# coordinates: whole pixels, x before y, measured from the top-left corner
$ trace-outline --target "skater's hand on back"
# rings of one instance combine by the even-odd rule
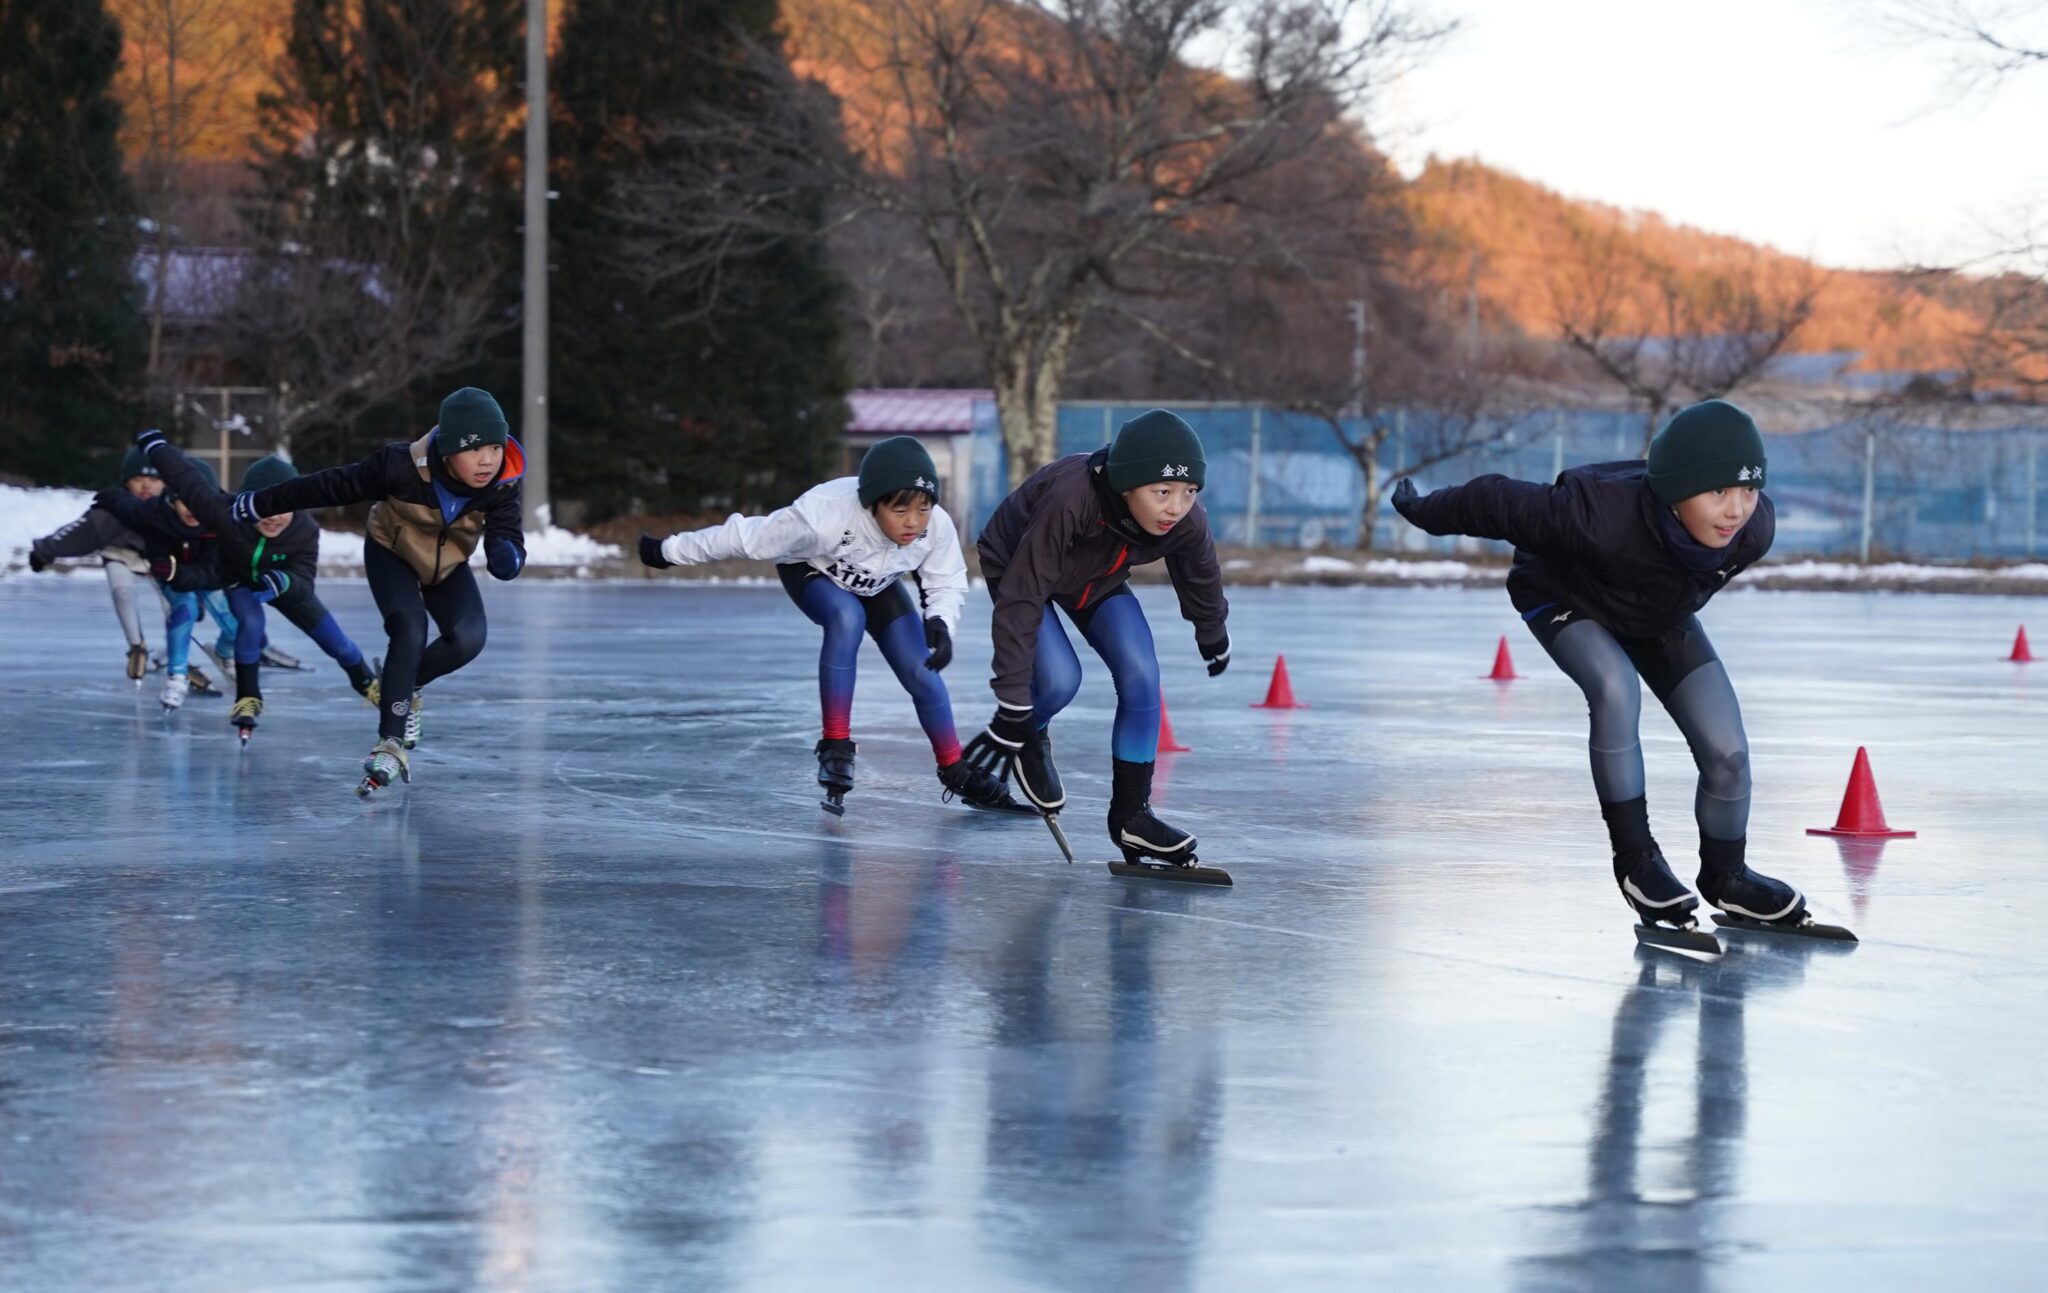
[[[270,603],[287,591],[290,585],[290,576],[286,572],[277,570],[265,570],[260,576],[258,589],[255,594],[255,600],[261,603]]]
[[[1419,493],[1411,478],[1403,477],[1396,484],[1391,499],[1391,503],[1395,511],[1405,518],[1410,518],[1411,510],[1420,497]]]
[[[1226,670],[1229,664],[1231,649],[1230,640],[1226,633],[1221,639],[1210,642],[1198,641],[1197,646],[1207,666],[1208,677],[1216,677]]]
[[[642,532],[638,541],[638,556],[645,567],[657,569],[669,568],[676,564],[666,559],[662,551],[663,539]]]
[[[134,438],[134,442],[147,461],[155,448],[169,442],[161,430],[152,428],[139,431]]]
[[[942,619],[934,617],[925,620],[925,635],[929,651],[925,667],[934,672],[943,671],[952,660],[953,648],[950,633]]]

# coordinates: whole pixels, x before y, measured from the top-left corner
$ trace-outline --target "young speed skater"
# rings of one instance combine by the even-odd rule
[[[852,782],[856,749],[849,722],[861,636],[872,637],[910,698],[934,753],[943,793],[983,809],[1025,811],[994,778],[964,761],[947,689],[939,674],[949,663],[968,580],[957,528],[939,503],[938,473],[927,450],[911,436],[883,439],[866,453],[858,475],[816,485],[786,507],[759,518],[735,514],[722,524],[639,541],[642,562],[655,569],[730,559],[774,560],[785,591],[801,612],[824,631],[818,666],[823,735],[814,748],[825,809],[839,815]],[[919,591],[903,581],[911,575]]]
[[[195,628],[203,613],[212,617],[220,631],[214,652],[218,661],[225,661],[231,654],[239,628],[222,592],[217,563],[219,536],[196,516],[174,490],[167,487],[144,498],[125,489],[99,491],[93,504],[142,540],[147,565],[166,604],[166,684],[160,698],[165,711],[179,710],[192,687],[190,653]],[[198,479],[212,488],[216,479],[210,464],[195,462]],[[199,693],[210,696],[220,694],[208,686]]]
[[[526,461],[497,401],[484,390],[465,386],[443,399],[437,425],[418,440],[387,445],[364,460],[236,494],[229,519],[246,525],[274,516],[371,501],[364,547],[365,572],[390,640],[380,676],[365,692],[378,711],[378,741],[364,761],[360,796],[410,777],[409,752],[420,738],[421,689],[464,666],[482,652],[487,630],[485,608],[468,559],[481,543],[491,575],[504,582],[519,576],[525,561],[520,489]],[[440,632],[430,645],[427,638],[429,618]]]
[[[1510,541],[1516,549],[1507,585],[1513,604],[1543,648],[1588,699],[1593,783],[1612,844],[1615,881],[1651,936],[1663,925],[1712,943],[1694,930],[1695,895],[1673,874],[1649,828],[1639,731],[1641,677],[1676,722],[1700,771],[1694,807],[1700,837],[1698,891],[1725,915],[1722,923],[1843,937],[1845,932],[1813,924],[1798,890],[1748,867],[1745,856],[1751,785],[1749,752],[1736,693],[1695,612],[1740,572],[1767,554],[1774,536],[1774,510],[1765,487],[1767,463],[1763,439],[1752,417],[1731,403],[1712,399],[1679,411],[1653,439],[1647,459],[1589,465],[1566,470],[1550,486],[1491,474],[1423,496],[1404,478],[1391,501],[1402,517],[1433,535],[1459,534]]]
[[[43,572],[56,560],[100,556],[117,616],[127,643],[126,672],[139,688],[150,668],[149,653],[136,605],[137,579],[146,579],[150,573],[143,540],[106,510],[90,507],[81,517],[32,542],[28,559],[32,572]],[[138,500],[152,499],[165,488],[156,471],[138,450],[129,450],[121,467],[122,488]]]
[[[260,683],[266,633],[266,605],[285,616],[343,668],[356,692],[366,696],[375,679],[359,648],[340,627],[315,593],[320,532],[310,515],[286,511],[249,524],[232,520],[233,495],[211,486],[197,466],[159,433],[151,429],[136,436],[137,447],[192,513],[219,534],[219,571],[237,627],[234,649],[236,699],[229,718],[246,743],[264,709]],[[243,492],[256,492],[295,478],[295,469],[282,458],[267,456],[249,465],[239,486]]]
[[[1109,667],[1118,697],[1112,735],[1112,790],[1107,822],[1111,842],[1141,874],[1228,884],[1224,872],[1196,866],[1195,837],[1156,818],[1149,804],[1160,724],[1160,674],[1151,631],[1129,581],[1130,568],[1163,559],[1210,676],[1220,675],[1229,664],[1228,608],[1213,539],[1197,495],[1205,480],[1205,459],[1199,439],[1183,419],[1157,408],[1123,423],[1109,447],[1059,459],[1036,472],[1003,501],[980,534],[977,551],[992,600],[996,712],[987,729],[968,745],[967,759],[992,773],[1015,777],[1022,795],[1054,824],[1066,798],[1052,752],[1049,722],[1078,694],[1081,664],[1053,609],[1057,606]]]

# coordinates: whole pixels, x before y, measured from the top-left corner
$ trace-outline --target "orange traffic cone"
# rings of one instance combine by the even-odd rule
[[[1866,749],[1859,746],[1835,826],[1826,829],[1808,828],[1808,835],[1868,838],[1913,838],[1917,832],[1891,829],[1887,823],[1871,771]]]
[[[1287,709],[1306,708],[1307,706],[1297,701],[1294,696],[1283,654],[1278,657],[1265,700],[1253,705],[1254,708]]]
[[[1486,677],[1493,681],[1500,682],[1516,680],[1519,676],[1514,669],[1507,639],[1504,634],[1500,639],[1491,672]]]
[[[2021,663],[2033,662],[2034,658],[2031,652],[2025,627],[2020,625],[2008,660]]]
[[[1165,753],[1191,752],[1191,747],[1178,743],[1173,730],[1162,691],[1160,706],[1161,712],[1158,745],[1158,752]]]

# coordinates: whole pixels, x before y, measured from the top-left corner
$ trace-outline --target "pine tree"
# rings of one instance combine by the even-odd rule
[[[135,233],[132,195],[123,176],[117,140],[121,112],[108,91],[121,54],[122,34],[97,0],[5,0],[0,3],[0,468],[46,483],[99,484],[111,476],[133,428],[135,389],[144,342],[140,297],[133,271]]]
[[[730,108],[759,84],[737,72],[751,41],[773,47],[776,0],[572,0],[563,19],[555,77],[553,255],[550,400],[557,494],[583,500],[599,515],[634,507],[687,510],[778,505],[831,472],[844,422],[848,368],[841,343],[840,285],[829,266],[822,236],[786,239],[726,267],[716,300],[699,300],[664,282],[660,267],[622,264],[618,195],[667,148],[659,126],[710,99]],[[823,196],[803,216],[811,229],[823,230]]]
[[[446,387],[460,384],[517,317],[519,97],[523,3],[519,0],[295,0],[278,89],[261,97],[256,187],[249,208],[260,252],[231,320],[242,358],[260,381],[285,387],[283,425],[303,461],[331,461],[425,430]],[[499,391],[508,412],[517,409],[516,392]]]

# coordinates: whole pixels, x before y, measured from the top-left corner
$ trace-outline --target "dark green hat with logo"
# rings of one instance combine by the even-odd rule
[[[938,474],[933,460],[923,444],[913,436],[904,435],[884,439],[870,448],[861,463],[858,476],[858,497],[862,506],[871,508],[878,502],[902,490],[911,489],[921,490],[931,495],[935,504],[940,496]]]
[[[465,451],[487,445],[504,445],[509,437],[509,426],[500,406],[494,397],[480,388],[464,387],[445,398],[440,407],[434,442],[435,451],[444,459]]]
[[[1710,490],[1742,486],[1765,487],[1767,463],[1762,435],[1751,416],[1738,407],[1723,400],[1708,400],[1679,411],[1653,438],[1648,455],[1648,484],[1658,499],[1668,507]]]
[[[1153,408],[1121,424],[1109,450],[1106,473],[1110,486],[1119,493],[1160,481],[1185,483],[1200,488],[1206,481],[1206,462],[1201,442],[1187,422],[1173,412]]]
[[[124,482],[135,477],[159,477],[160,473],[148,459],[140,448],[130,448],[122,460],[119,479]]]
[[[295,467],[282,457],[271,455],[256,460],[246,469],[240,485],[241,491],[256,491],[269,488],[296,478],[297,474]]]

